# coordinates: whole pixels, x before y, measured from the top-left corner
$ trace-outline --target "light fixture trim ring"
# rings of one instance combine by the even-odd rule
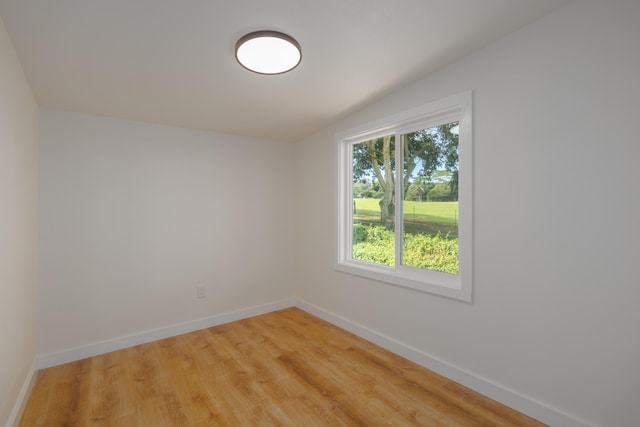
[[[259,30],[247,34],[243,36],[236,42],[234,52],[236,60],[242,67],[254,73],[266,75],[274,75],[283,74],[291,71],[297,67],[302,61],[302,50],[301,46],[297,40],[287,34],[278,31],[268,30]],[[250,41],[259,38],[273,38],[282,40],[292,45],[298,51],[298,58],[295,64],[281,71],[275,72],[264,72],[251,68],[243,63],[238,56],[238,52],[242,45]]]

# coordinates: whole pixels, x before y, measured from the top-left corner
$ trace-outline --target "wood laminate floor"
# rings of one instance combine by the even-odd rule
[[[150,426],[404,426],[543,426],[536,421],[298,309],[291,308],[46,369],[39,372],[19,426]]]

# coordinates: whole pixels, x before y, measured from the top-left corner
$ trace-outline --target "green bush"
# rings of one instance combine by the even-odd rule
[[[458,238],[452,238],[448,235],[443,236],[439,233],[435,235],[419,233],[404,233],[404,265],[423,269],[427,269],[454,274],[458,274],[459,269],[458,262]],[[361,224],[354,224],[353,259],[392,266],[394,265],[394,232],[380,226],[365,226]]]
[[[353,227],[353,243],[356,244],[365,241],[367,236],[367,227],[361,224],[354,224]]]
[[[449,236],[443,236],[439,233],[433,236],[422,234],[409,234],[405,233],[404,248],[404,264],[408,266],[439,271],[454,274],[458,274],[459,270],[458,257],[458,239],[449,238]]]

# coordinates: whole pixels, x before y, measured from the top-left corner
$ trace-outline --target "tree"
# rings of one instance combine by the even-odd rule
[[[383,137],[366,141],[362,143],[354,145],[353,152],[354,163],[353,168],[354,180],[373,175],[383,195],[379,203],[381,211],[381,224],[387,226],[390,218],[393,218],[393,214],[395,207],[394,203],[395,181],[394,173],[395,167],[395,149],[393,149],[395,137],[394,135],[388,135]]]
[[[428,193],[428,197],[430,201],[452,201],[452,195],[451,197],[450,187],[449,183],[437,183]]]
[[[439,168],[444,168],[452,172],[452,179],[449,184],[452,197],[457,200],[458,172],[458,135],[451,133],[450,129],[459,122],[454,122],[435,127],[401,135],[401,141],[403,148],[403,192],[406,194],[410,184],[419,177],[427,183],[431,182],[432,174]],[[382,191],[383,195],[379,203],[380,207],[380,224],[389,227],[393,220],[395,205],[395,135],[391,134],[353,145],[353,180],[359,180],[366,177],[374,178]]]
[[[427,200],[427,195],[429,191],[432,187],[432,184],[427,181],[426,177],[422,176],[417,176],[415,180],[409,185],[405,193],[405,200],[422,201]]]

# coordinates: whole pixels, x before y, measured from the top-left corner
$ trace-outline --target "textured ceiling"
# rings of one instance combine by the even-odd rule
[[[287,141],[297,141],[353,111],[529,23],[569,1],[565,0],[236,0],[120,0],[98,1],[74,0],[0,0],[0,13],[39,104],[44,107]],[[235,62],[233,48],[237,39],[246,33],[261,29],[279,30],[294,36],[303,47],[302,64],[291,73],[277,76],[263,76],[248,72]]]

